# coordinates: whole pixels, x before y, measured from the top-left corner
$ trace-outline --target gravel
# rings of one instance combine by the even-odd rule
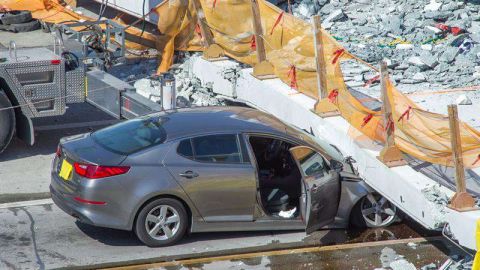
[[[434,0],[350,0],[297,0],[291,5],[294,15],[307,20],[316,13],[323,17],[323,26],[353,54],[372,64],[377,65],[383,58],[387,58],[400,66],[392,71],[392,75],[405,79],[395,81],[399,84],[422,84],[422,88],[446,88],[465,87],[480,84],[480,77],[474,68],[480,65],[480,1]],[[408,67],[413,65],[420,68],[427,80],[420,80],[410,77],[416,74],[409,71]],[[287,10],[286,1],[279,6]],[[456,66],[451,69],[447,66]],[[456,29],[449,27],[461,27]]]

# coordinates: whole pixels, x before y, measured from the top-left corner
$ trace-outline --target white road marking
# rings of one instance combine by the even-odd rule
[[[29,206],[33,206],[49,204],[53,204],[53,200],[51,199],[42,199],[38,200],[24,201],[8,203],[0,204],[0,209],[13,208],[24,207]]]

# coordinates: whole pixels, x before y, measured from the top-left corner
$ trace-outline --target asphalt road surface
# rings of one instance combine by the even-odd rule
[[[448,264],[449,260],[448,254],[455,251],[457,247],[440,237],[426,239],[422,238],[393,240],[361,243],[332,245],[305,248],[289,249],[261,252],[236,254],[232,255],[192,259],[109,268],[109,270],[128,270],[161,269],[192,270],[242,269],[255,270],[265,269],[278,270],[310,270],[330,269],[334,270],[341,269],[402,269],[406,270],[415,269],[430,270],[437,269]]]
[[[39,199],[49,197],[49,188],[51,163],[55,153],[59,140],[63,137],[92,131],[116,122],[117,120],[98,109],[86,103],[79,104],[71,104],[67,110],[66,114],[61,116],[36,119],[34,123],[35,129],[35,145],[29,146],[16,138],[5,151],[0,154],[0,203],[15,201]]]
[[[76,220],[63,212],[48,200],[42,204],[29,206],[13,205],[0,205],[0,264],[0,269],[47,269],[69,267],[82,267],[93,268],[119,266],[135,263],[144,263],[223,255],[270,250],[296,248],[310,246],[321,246],[330,244],[367,242],[385,240],[406,239],[433,235],[428,232],[424,232],[411,223],[397,224],[385,229],[355,231],[339,229],[333,230],[322,230],[307,236],[303,231],[269,232],[271,231],[257,232],[210,233],[191,234],[175,246],[159,248],[150,248],[143,245],[132,232],[95,227],[77,222]]]

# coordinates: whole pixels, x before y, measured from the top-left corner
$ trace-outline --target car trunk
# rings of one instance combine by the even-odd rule
[[[65,194],[69,194],[76,193],[81,176],[77,175],[74,168],[75,163],[103,165],[118,165],[127,157],[124,155],[118,154],[107,150],[95,142],[92,138],[89,133],[86,133],[61,139],[57,155],[54,160],[53,164],[52,173],[57,175],[55,176],[63,181],[57,181],[57,184],[61,186],[59,191]],[[70,166],[70,167],[68,180],[61,176],[63,167]]]
[[[94,141],[90,133],[89,133],[79,135],[65,138],[63,138],[60,142],[63,151],[64,151],[68,158],[76,162],[80,162],[101,165],[119,165],[126,157],[126,155],[115,153],[106,149]]]

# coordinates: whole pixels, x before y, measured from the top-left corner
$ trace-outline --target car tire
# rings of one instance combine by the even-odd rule
[[[357,203],[352,210],[350,217],[350,224],[355,227],[360,228],[380,228],[389,226],[399,220],[398,214],[399,212],[395,205],[394,205],[385,198],[379,194],[375,192],[368,194],[360,199]]]
[[[32,21],[24,23],[16,24],[12,24],[7,26],[8,30],[15,33],[24,32],[29,32],[40,29],[41,27],[40,22],[37,20],[32,20]]]
[[[177,200],[170,198],[161,198],[150,202],[141,209],[137,217],[135,224],[135,232],[140,241],[150,247],[156,247],[172,245],[182,239],[186,232],[188,225],[188,217],[187,212],[183,204]]]
[[[4,151],[12,139],[15,131],[15,114],[14,109],[10,108],[12,105],[4,91],[0,89],[0,153]]]
[[[3,15],[1,19],[2,24],[7,25],[17,24],[21,24],[26,23],[32,21],[32,15],[30,11],[10,11]]]

